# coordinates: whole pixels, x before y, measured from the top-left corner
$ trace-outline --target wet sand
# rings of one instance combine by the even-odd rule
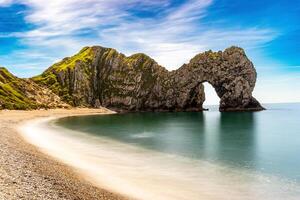
[[[30,200],[41,199],[66,199],[70,200],[93,199],[128,199],[120,195],[94,186],[80,175],[76,170],[61,163],[49,156],[44,154],[32,145],[24,141],[17,131],[19,125],[29,120],[46,117],[61,117],[79,115],[104,114],[109,114],[113,112],[106,109],[72,109],[68,110],[62,109],[57,109],[53,110],[18,111],[0,111],[0,199],[11,200],[26,199]]]

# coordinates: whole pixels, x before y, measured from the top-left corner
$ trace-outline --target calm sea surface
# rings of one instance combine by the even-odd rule
[[[135,113],[98,116],[71,117],[60,119],[54,123],[65,128],[82,132],[94,136],[108,138],[131,145],[158,152],[184,157],[195,160],[201,160],[235,169],[243,169],[264,174],[275,176],[281,179],[286,179],[296,183],[300,183],[300,104],[272,104],[264,106],[269,110],[258,112],[219,113],[215,107],[206,112],[168,113]]]

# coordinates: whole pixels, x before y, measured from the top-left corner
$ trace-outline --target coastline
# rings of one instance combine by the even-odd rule
[[[13,111],[0,111],[0,199],[83,199],[132,199],[179,199],[222,199],[226,196],[231,199],[243,200],[258,199],[298,199],[300,190],[299,185],[295,183],[276,176],[228,166],[203,160],[199,160],[147,149],[110,139],[105,137],[87,136],[81,131],[66,129],[55,124],[55,120],[62,117],[84,115],[113,114],[111,110],[93,109],[73,109],[67,110],[59,109],[57,110]]]
[[[151,200],[154,199],[168,200],[215,199],[215,200],[222,199],[226,196],[232,200],[271,199],[298,199],[300,190],[299,185],[295,183],[273,175],[236,167],[231,167],[225,164],[199,160],[183,156],[148,149],[133,145],[106,137],[101,137],[90,135],[86,135],[86,133],[76,129],[68,129],[55,123],[55,117],[49,117],[30,121],[21,126],[22,134],[26,140],[38,147],[41,151],[59,160],[72,168],[85,179],[96,186],[128,197]],[[38,132],[44,132],[40,136]]]
[[[104,109],[62,109],[44,110],[22,111],[0,111],[0,195],[0,199],[84,199],[128,199],[120,195],[95,186],[86,180],[72,168],[43,153],[36,147],[26,142],[18,132],[18,127],[27,121],[40,118],[51,117],[55,118],[79,115],[108,114],[113,114],[112,110]]]

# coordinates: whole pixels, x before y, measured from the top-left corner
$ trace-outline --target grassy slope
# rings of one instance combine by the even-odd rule
[[[25,88],[26,86],[26,82],[22,79],[20,79],[14,76],[6,69],[2,67],[0,67],[0,109],[20,109],[24,110],[29,109],[34,109],[38,107],[38,105],[31,99],[27,97]]]
[[[53,65],[40,75],[33,77],[32,80],[36,83],[45,86],[51,90],[56,94],[60,96],[62,100],[72,105],[72,98],[71,98],[69,90],[68,85],[63,85],[59,82],[58,77],[57,75],[61,72],[71,71],[74,70],[76,64],[80,64],[82,66],[86,66],[91,64],[94,55],[91,47],[84,47],[80,52],[75,55],[71,57],[64,58],[63,60]],[[68,82],[65,83],[68,84]]]

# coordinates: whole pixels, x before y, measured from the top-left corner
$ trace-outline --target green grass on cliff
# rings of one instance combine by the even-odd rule
[[[86,72],[89,70],[85,69],[90,65],[94,56],[93,48],[91,47],[84,47],[80,52],[75,55],[74,56],[65,58],[61,61],[53,65],[49,68],[42,74],[38,76],[33,77],[32,80],[37,83],[45,86],[52,90],[55,94],[59,95],[62,99],[64,101],[72,105],[74,105],[73,104],[69,89],[70,81],[70,72],[74,70],[77,63],[81,67],[83,67]],[[58,77],[60,73],[61,73],[68,76],[63,80],[58,80]]]
[[[13,109],[22,110],[33,109],[37,108],[37,107],[36,103],[31,100],[27,97],[25,93],[22,89],[23,86],[24,88],[24,84],[23,80],[18,78],[14,76],[6,69],[2,67],[0,69],[0,109]]]
[[[74,69],[75,66],[78,61],[84,62],[88,62],[92,60],[93,56],[93,52],[91,47],[84,47],[80,52],[75,55],[71,57],[64,58],[62,61],[55,64],[51,67],[54,70],[58,71],[58,72],[63,70],[70,69]]]
[[[0,83],[4,83],[14,80],[16,77],[13,76],[6,68],[2,67],[0,67]]]
[[[99,95],[106,96],[119,96],[123,94],[125,90],[121,87],[126,85],[125,80],[132,85],[136,84],[135,81],[135,74],[143,74],[141,78],[142,82],[141,88],[146,90],[154,84],[157,76],[153,72],[157,70],[152,68],[156,62],[147,55],[140,53],[134,54],[128,57],[112,48],[106,48],[98,46],[86,47],[74,56],[66,58],[50,67],[42,74],[31,79],[37,83],[45,86],[50,89],[56,94],[65,102],[76,107],[78,101],[74,95],[74,73],[76,73],[77,78],[80,77],[80,79],[77,83],[81,81],[84,82],[89,83],[91,77],[93,72],[92,67],[92,63],[97,60],[97,66],[101,77],[99,81],[101,86],[98,91]],[[127,93],[123,95],[128,95]]]
[[[125,58],[125,62],[133,66],[134,66],[134,63],[138,62],[141,64],[137,65],[136,66],[136,67],[141,69],[142,70],[146,68],[150,65],[154,63],[155,61],[145,54],[141,53],[137,53]]]
[[[61,85],[60,82],[59,82],[55,71],[46,70],[43,74],[32,78],[32,80],[38,84],[45,86],[51,90],[56,94],[60,96],[62,100],[72,105],[71,98],[69,94],[68,87],[67,85]],[[56,67],[58,67],[57,65]],[[61,68],[60,70],[62,70]]]

